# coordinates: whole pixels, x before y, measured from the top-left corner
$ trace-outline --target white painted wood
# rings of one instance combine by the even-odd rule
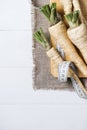
[[[80,109],[79,106],[56,106],[58,107],[50,106],[33,106],[35,107],[29,106],[1,106],[0,109],[0,129],[5,130],[23,130],[27,129],[26,130],[32,129],[30,130],[42,130],[47,129],[52,130],[56,129],[55,130],[61,129],[59,130],[78,130],[76,129],[82,130],[86,130],[87,128],[87,106],[80,106]]]
[[[44,129],[51,130],[85,130],[87,129],[87,101],[83,99],[80,99],[75,92],[62,91],[40,90],[37,91],[33,90],[32,85],[32,53],[31,46],[32,48],[31,33],[31,29],[30,4],[30,0],[0,0],[0,130],[46,130]]]
[[[32,50],[31,49],[32,43],[31,38],[31,34],[29,34],[29,31],[0,31],[0,67],[26,67],[31,66],[32,54],[31,55]]]
[[[30,3],[29,5],[28,0],[0,0],[0,30],[29,30],[30,28],[29,21],[30,23],[30,13],[29,15],[30,9]]]

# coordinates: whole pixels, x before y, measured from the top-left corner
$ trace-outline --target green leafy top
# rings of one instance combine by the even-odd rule
[[[52,26],[53,25],[54,25],[59,22],[61,18],[59,14],[57,13],[56,8],[56,3],[52,3],[51,5],[47,4],[47,5],[41,7],[40,10],[46,17],[48,19]]]
[[[69,14],[65,15],[65,18],[68,23],[71,29],[72,28],[79,26],[80,23],[79,18],[79,10],[78,10],[76,11],[75,11]]]
[[[48,42],[42,29],[41,27],[39,30],[38,30],[33,34],[34,38],[35,40],[36,38],[36,41],[40,43],[46,50],[48,50],[52,47],[51,46]]]

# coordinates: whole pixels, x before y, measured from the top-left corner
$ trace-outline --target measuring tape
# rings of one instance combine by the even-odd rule
[[[75,66],[72,62],[68,61],[63,61],[63,62],[59,64],[58,69],[58,80],[61,82],[67,82],[68,72],[69,72],[69,68],[71,68],[75,75],[76,79],[75,78],[71,76],[70,78],[75,91],[76,91],[78,95],[82,98],[86,98],[87,100],[87,92],[84,86],[78,77],[77,74]],[[57,44],[57,49],[62,58],[64,59],[64,52],[62,48]]]

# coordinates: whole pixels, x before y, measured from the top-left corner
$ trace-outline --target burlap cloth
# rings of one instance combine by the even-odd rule
[[[47,56],[45,51],[43,47],[41,46],[33,39],[32,54],[33,52],[33,71],[32,75],[33,81],[33,88],[36,89],[60,89],[65,90],[65,89],[69,90],[73,90],[73,88],[69,79],[67,83],[60,83],[57,78],[55,78],[51,75],[50,70],[50,60]],[[44,32],[45,32],[47,37],[49,38],[48,28],[50,25],[49,26],[48,22],[43,15],[44,14],[41,14],[37,7],[41,7],[41,6],[46,4],[49,3],[49,0],[33,0],[31,1],[32,5],[32,9],[31,13],[32,17],[32,33],[41,27],[43,28]],[[86,87],[87,80],[83,78],[85,85]]]

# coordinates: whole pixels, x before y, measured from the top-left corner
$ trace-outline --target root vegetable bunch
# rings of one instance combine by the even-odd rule
[[[79,14],[80,16],[79,11],[75,11],[69,14],[65,15],[65,17],[69,25],[69,28],[67,32],[68,36],[72,42],[80,51],[81,52],[84,59],[87,65],[87,28],[86,24],[80,21],[79,16]]]
[[[47,17],[51,25],[51,27],[49,27],[49,32],[51,37],[52,36],[55,40],[57,45],[58,44],[63,50],[65,55],[65,59],[66,61],[70,61],[74,63],[80,72],[85,76],[87,75],[87,67],[86,65],[77,52],[74,46],[68,37],[67,33],[67,29],[66,26],[61,19],[59,13],[58,15],[56,10],[56,4],[54,3],[52,3],[52,5],[50,6],[46,5],[41,8],[40,9],[43,14]],[[78,24],[77,19],[76,22],[74,18],[73,20],[77,23],[75,24]],[[77,17],[77,14],[75,14],[74,17]],[[73,26],[77,26],[75,25],[73,24]],[[55,5],[55,6],[52,6],[53,5]],[[52,11],[47,11],[50,10]],[[72,24],[71,22],[70,24]]]
[[[51,48],[51,43],[50,45],[46,38],[44,34],[42,29],[39,30],[34,33],[34,37],[36,40],[37,41],[45,48],[47,52],[46,52],[49,58],[53,59],[58,66],[62,63],[63,63],[63,59],[62,58],[57,51],[57,50],[52,47]],[[75,89],[76,90],[78,95],[83,98],[87,98],[87,92],[84,87],[82,83],[78,77],[75,73],[70,67],[69,69],[67,77],[69,75],[70,78],[71,76],[71,80]]]

